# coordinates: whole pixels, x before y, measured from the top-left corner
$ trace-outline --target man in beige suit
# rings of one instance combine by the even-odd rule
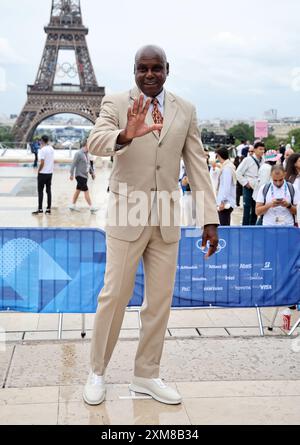
[[[137,87],[128,92],[104,97],[99,117],[88,141],[89,152],[98,156],[114,156],[113,168],[109,183],[110,192],[107,219],[107,260],[104,285],[99,297],[99,304],[95,319],[91,351],[91,370],[83,394],[85,402],[92,405],[100,404],[105,398],[105,386],[104,375],[119,335],[126,307],[133,293],[136,272],[140,259],[143,259],[145,278],[145,296],[141,311],[141,326],[139,343],[135,360],[134,375],[130,390],[147,394],[162,403],[181,404],[181,397],[176,391],[165,385],[159,377],[159,368],[172,299],[176,271],[178,247],[180,236],[180,211],[178,182],[181,156],[183,158],[193,193],[202,210],[199,224],[204,227],[203,246],[210,242],[207,258],[216,251],[218,244],[217,227],[219,223],[214,196],[199,132],[195,110],[191,104],[165,90],[163,86],[169,73],[169,65],[163,50],[155,46],[147,46],[140,49],[136,55],[134,72]]]

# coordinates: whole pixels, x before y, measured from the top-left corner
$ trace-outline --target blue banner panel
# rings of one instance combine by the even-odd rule
[[[106,260],[105,236],[103,232],[93,229],[9,229],[0,229],[0,310],[41,313],[87,313],[96,311],[97,298],[102,287]]]
[[[183,228],[180,244],[176,279],[172,307],[206,307],[211,305],[221,307],[249,307],[288,306],[299,303],[300,299],[300,230],[293,227],[256,227],[223,227],[219,229],[219,244],[217,253],[208,260],[203,259],[207,250],[202,251],[201,247],[202,241],[200,231],[196,229]],[[134,293],[130,305],[140,306],[143,296],[143,273],[141,265],[138,271]]]
[[[201,249],[201,236],[197,229],[182,229],[173,302],[173,307],[203,307],[210,306],[229,307],[282,306],[296,304],[300,302],[300,230],[295,228],[232,227],[220,229],[220,240],[217,254],[208,260],[204,260],[205,251]],[[92,313],[96,310],[99,292],[103,286],[106,258],[105,232],[94,229],[9,229],[0,229],[0,310],[43,313]],[[144,288],[142,261],[137,272],[134,293],[129,306],[140,306],[143,300]]]

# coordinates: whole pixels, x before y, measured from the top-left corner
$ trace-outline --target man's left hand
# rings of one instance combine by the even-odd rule
[[[209,225],[206,225],[204,228],[202,240],[202,247],[205,248],[208,241],[209,241],[210,245],[208,252],[205,256],[205,259],[207,259],[213,255],[217,250],[219,241],[218,232],[218,226],[213,224]]]

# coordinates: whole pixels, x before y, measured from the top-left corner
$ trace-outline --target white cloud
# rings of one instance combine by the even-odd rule
[[[7,88],[6,79],[6,73],[4,69],[0,65],[0,92],[5,92]]]
[[[297,67],[293,69],[291,73],[291,86],[294,92],[300,92],[300,67]]]
[[[245,47],[246,42],[244,38],[241,36],[228,31],[224,31],[217,33],[212,39],[214,43],[220,47]]]
[[[300,0],[244,0],[240,2],[234,0],[207,2],[196,0],[151,0],[151,12],[143,13],[138,0],[101,2],[97,0],[81,0],[83,22],[89,29],[87,40],[99,85],[105,86],[107,92],[118,91],[128,88],[134,83],[133,70],[133,57],[138,47],[146,43],[156,43],[165,48],[171,65],[167,87],[190,100],[200,107],[204,103],[210,114],[217,115],[224,112],[224,116],[244,110],[252,116],[272,107],[282,109],[282,113],[299,114],[299,95],[295,94],[300,88],[299,75],[292,70],[299,66],[297,59],[300,45],[299,24]],[[19,92],[24,91],[24,96],[8,94],[0,104],[4,111],[15,112],[22,107],[26,91],[26,84],[34,81],[42,54],[46,36],[42,28],[49,20],[51,0],[40,2],[28,0],[22,14],[15,13],[21,0],[0,0],[1,9],[0,24],[1,33],[0,44],[0,66],[25,63],[16,70],[14,66],[9,67],[7,77],[16,84]]]
[[[25,59],[21,56],[16,53],[16,52],[11,46],[9,42],[6,38],[1,38],[0,36],[0,63],[3,64],[17,64],[24,63]]]
[[[13,82],[8,80],[8,77],[6,69],[4,67],[0,66],[0,93],[4,93],[9,91],[12,90],[16,89],[17,85]]]

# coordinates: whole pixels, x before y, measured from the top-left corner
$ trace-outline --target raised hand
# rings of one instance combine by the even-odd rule
[[[161,124],[155,124],[148,126],[145,122],[146,116],[148,112],[151,103],[151,99],[147,99],[147,100],[144,106],[144,96],[142,93],[139,98],[134,100],[133,106],[128,108],[127,119],[127,123],[126,127],[123,132],[120,133],[118,140],[118,144],[124,144],[132,141],[134,138],[141,137],[153,131],[158,131],[162,129],[163,125]]]

